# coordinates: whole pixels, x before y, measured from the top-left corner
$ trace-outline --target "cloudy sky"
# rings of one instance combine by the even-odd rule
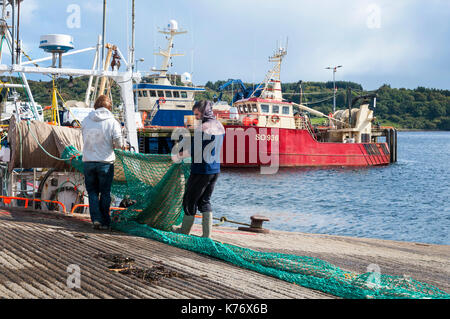
[[[263,80],[266,72],[271,68],[268,58],[277,46],[288,41],[288,53],[282,65],[282,82],[311,81],[327,81],[332,79],[332,72],[324,68],[328,66],[343,65],[337,74],[337,79],[361,83],[366,90],[375,89],[385,83],[395,87],[415,88],[421,86],[450,90],[450,0],[225,0],[136,0],[136,58],[144,58],[145,62],[139,64],[139,70],[148,71],[151,67],[160,65],[160,58],[152,54],[166,44],[165,37],[156,30],[166,27],[170,19],[176,19],[180,27],[190,32],[176,38],[174,50],[186,56],[174,58],[174,65],[170,72],[192,72],[194,84],[203,85],[208,81],[225,80],[229,78],[241,79],[247,82],[258,82]],[[39,37],[44,34],[60,33],[73,35],[78,50],[95,44],[102,29],[102,0],[25,0],[22,5],[21,22],[21,36],[28,54],[35,58],[46,56],[39,48]],[[131,0],[108,0],[107,41],[118,45],[125,54],[131,40]],[[94,55],[88,53],[74,57],[68,57],[63,61],[66,67],[91,67]]]

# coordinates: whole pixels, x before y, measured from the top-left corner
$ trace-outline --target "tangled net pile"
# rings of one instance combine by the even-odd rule
[[[188,163],[174,164],[168,155],[146,155],[120,151],[116,151],[115,176],[112,191],[116,197],[125,198],[135,203],[125,211],[113,212],[112,217],[114,229],[130,234],[156,240],[177,247],[217,258],[241,267],[278,278],[301,286],[325,292],[343,298],[376,298],[382,299],[405,298],[449,299],[450,295],[434,286],[417,281],[409,277],[393,276],[372,273],[358,274],[345,271],[327,262],[316,258],[284,254],[260,252],[224,243],[220,243],[207,238],[180,234],[170,232],[171,226],[180,224],[183,216],[182,201],[185,182],[189,175],[190,168]],[[79,152],[72,147],[68,147],[62,155],[74,168],[82,172],[83,166]]]

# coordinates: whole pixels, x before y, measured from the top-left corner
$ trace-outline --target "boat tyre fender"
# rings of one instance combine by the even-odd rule
[[[277,115],[272,115],[270,118],[271,122],[275,124],[278,124],[276,123],[280,122],[280,117]]]

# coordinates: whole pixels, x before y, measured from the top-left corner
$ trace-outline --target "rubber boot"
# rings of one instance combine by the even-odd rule
[[[184,234],[188,235],[190,232],[193,226],[195,220],[195,216],[192,216],[184,215],[181,227],[176,228],[174,227],[172,232]]]
[[[213,220],[212,212],[206,212],[202,213],[203,217],[202,218],[202,229],[203,233],[202,237],[209,238],[211,238],[211,236]]]

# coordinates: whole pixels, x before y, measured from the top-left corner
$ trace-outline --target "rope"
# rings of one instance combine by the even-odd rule
[[[63,159],[56,157],[51,154],[46,150],[45,149],[39,142],[37,138],[33,133],[31,129],[30,121],[27,121],[27,125],[29,129],[29,131],[32,136],[38,145],[44,152],[46,154],[50,157],[54,159],[59,161],[63,161],[66,162],[67,160],[68,159]],[[20,130],[19,131],[20,133]],[[22,151],[22,148],[21,149]]]
[[[333,99],[333,95],[332,97],[330,97],[326,99],[314,102],[304,103],[302,104],[304,105],[308,105],[317,104]]]
[[[65,106],[69,112],[77,122],[81,125],[81,123],[78,119],[71,111],[70,107],[68,107],[65,101],[59,92],[59,91],[60,90],[56,89],[57,94],[60,98]]]
[[[22,169],[23,165],[23,143],[21,130],[18,127],[19,135],[20,151],[20,166]]]
[[[213,218],[213,219],[221,221],[218,223],[213,225],[215,226],[219,226],[225,223],[226,222],[242,225],[247,226],[251,226],[250,224],[244,223],[239,222],[227,219],[225,216],[220,217],[222,218]]]

